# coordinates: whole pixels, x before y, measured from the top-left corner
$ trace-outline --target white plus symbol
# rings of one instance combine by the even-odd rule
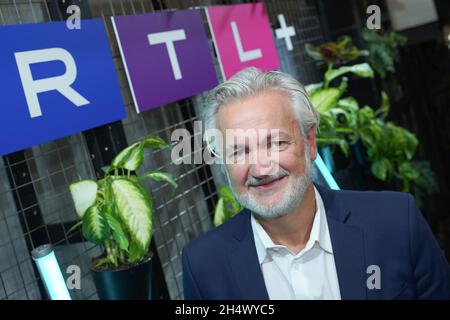
[[[288,50],[291,51],[293,50],[293,46],[292,44],[291,37],[295,36],[296,34],[295,30],[293,26],[287,26],[286,23],[285,18],[283,14],[279,14],[278,16],[278,20],[280,24],[280,28],[275,30],[277,39],[281,39],[284,38]]]

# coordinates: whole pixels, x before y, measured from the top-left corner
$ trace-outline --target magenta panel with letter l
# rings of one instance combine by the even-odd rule
[[[256,3],[252,4],[245,4],[207,7],[207,11],[208,19],[215,46],[218,54],[222,72],[225,79],[229,79],[233,75],[244,68],[252,66],[257,67],[265,71],[267,71],[279,68],[279,61],[271,27],[269,21],[266,9],[263,3]]]

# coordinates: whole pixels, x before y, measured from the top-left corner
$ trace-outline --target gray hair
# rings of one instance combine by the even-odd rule
[[[319,115],[317,111],[313,106],[305,89],[301,83],[288,74],[278,71],[263,72],[255,67],[250,67],[240,71],[228,80],[219,85],[210,92],[207,98],[207,105],[203,110],[201,117],[205,126],[205,132],[207,133],[211,130],[217,130],[217,115],[219,108],[233,101],[242,99],[256,95],[269,90],[275,90],[286,94],[291,101],[297,119],[303,134],[303,138],[306,139],[306,134],[314,125],[316,132],[319,124]],[[205,141],[208,147],[213,153],[217,152],[211,142],[211,136],[205,135]]]

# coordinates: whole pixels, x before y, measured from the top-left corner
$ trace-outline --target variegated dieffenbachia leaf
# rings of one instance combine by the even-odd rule
[[[150,198],[143,188],[142,188],[134,182],[126,179],[117,179],[112,181],[111,185],[111,189],[113,193],[118,214],[121,220],[124,224],[131,239],[130,250],[130,261],[138,261],[147,253],[152,235],[153,231],[152,221],[153,213]]]
[[[317,110],[321,114],[333,108],[337,105],[339,99],[344,93],[347,88],[348,83],[348,79],[344,77],[339,87],[335,88],[336,87],[325,88],[317,90],[310,96],[311,102]]]
[[[102,244],[108,239],[109,233],[109,227],[104,215],[96,205],[93,205],[88,208],[83,216],[82,221],[82,232],[84,237],[89,241],[96,244]]]
[[[128,252],[129,248],[129,242],[124,231],[120,222],[111,212],[107,212],[106,214],[105,212],[105,217],[108,223],[109,228],[111,229],[111,233],[114,240],[122,250]]]
[[[122,168],[126,169],[130,171],[134,171],[138,170],[142,163],[143,159],[143,146],[141,142],[137,142],[126,148],[117,155],[113,160],[110,167],[118,168]]]
[[[96,182],[92,180],[82,180],[71,184],[69,188],[72,198],[74,202],[76,211],[78,215],[82,218],[88,208],[92,206],[96,202],[98,186]]]
[[[142,141],[145,148],[162,149],[160,148],[168,147],[168,145],[161,137],[154,135],[149,135]]]
[[[133,240],[130,244],[130,249],[128,255],[128,259],[130,263],[138,262],[144,258],[147,252],[138,242],[133,242]]]
[[[149,178],[156,181],[167,182],[175,189],[176,189],[178,185],[177,184],[174,179],[172,174],[168,173],[153,171],[149,172],[148,172],[140,176],[141,179],[145,179]]]

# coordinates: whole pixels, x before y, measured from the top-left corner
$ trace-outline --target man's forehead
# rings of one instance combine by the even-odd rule
[[[274,129],[260,129],[253,128],[249,129],[225,129],[225,137],[228,139],[232,139],[236,137],[240,138],[244,137],[249,138],[270,139],[271,138],[285,137],[286,138],[291,136],[294,134],[294,130],[292,129],[289,130],[276,128]]]
[[[264,129],[250,129],[246,130],[238,129],[225,129],[225,145],[227,149],[241,147],[254,144],[259,144],[277,140],[295,141],[298,137],[298,132],[293,126],[289,131],[285,130],[275,129],[268,130]]]
[[[277,92],[268,92],[255,96],[246,98],[242,100],[236,100],[220,108],[217,115],[219,129],[247,129],[251,128],[268,129],[277,129],[289,131],[289,128],[296,125],[295,115],[292,108],[290,101],[287,97]]]

